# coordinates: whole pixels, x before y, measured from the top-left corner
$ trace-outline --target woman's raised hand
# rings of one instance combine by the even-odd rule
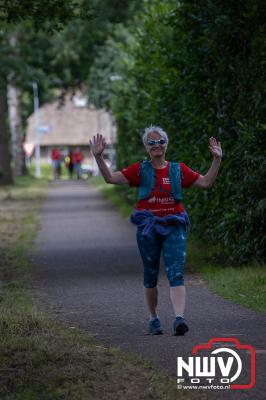
[[[209,148],[214,158],[222,158],[223,153],[222,152],[221,143],[217,141],[214,137],[211,137],[209,140]]]
[[[91,141],[90,139],[90,142],[91,150],[94,156],[102,154],[105,148],[106,144],[105,138],[101,135],[102,134],[97,133],[97,136],[93,136],[93,140]]]

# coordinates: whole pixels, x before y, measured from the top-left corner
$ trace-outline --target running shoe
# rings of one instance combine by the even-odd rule
[[[159,318],[152,319],[154,320],[149,321],[149,334],[154,335],[158,335],[163,334],[163,330],[162,330]]]
[[[173,334],[176,336],[180,335],[180,336],[185,334],[189,329],[188,326],[183,317],[176,317],[176,318],[173,325]]]

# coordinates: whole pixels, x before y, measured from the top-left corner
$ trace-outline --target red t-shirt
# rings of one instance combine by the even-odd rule
[[[55,161],[60,160],[61,156],[60,151],[58,149],[54,149],[53,148],[51,157],[53,161]]]
[[[83,158],[84,158],[82,153],[80,152],[74,152],[73,157],[73,159],[74,163],[78,164],[82,162]]]
[[[156,215],[161,217],[166,215],[179,213],[185,211],[180,201],[178,204],[171,194],[171,188],[169,176],[169,161],[163,169],[155,169],[156,173],[156,179],[154,188],[148,199],[138,200],[135,208],[138,210],[148,210]],[[130,185],[138,187],[140,184],[140,163],[135,163],[121,170],[121,171],[128,181]],[[193,184],[197,180],[200,175],[199,173],[191,169],[183,163],[180,163],[181,173],[181,184],[183,188],[187,188]]]

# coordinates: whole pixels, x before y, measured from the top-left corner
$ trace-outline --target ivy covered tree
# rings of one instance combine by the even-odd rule
[[[24,61],[17,52],[17,47],[19,47],[19,40],[17,32],[18,25],[26,24],[34,27],[35,31],[44,30],[49,33],[51,33],[59,30],[71,19],[88,15],[90,9],[85,2],[81,1],[68,0],[63,2],[60,0],[48,0],[43,8],[43,1],[37,0],[29,0],[22,2],[11,0],[5,1],[1,0],[0,5],[0,57],[1,61],[0,66],[0,102],[1,106],[0,119],[0,183],[12,183],[13,179],[11,166],[10,143],[10,138],[8,122],[8,109],[7,88],[9,83],[10,89],[9,93],[15,95],[19,79],[23,81]],[[10,104],[14,105],[14,100]],[[20,106],[16,106],[18,111]]]

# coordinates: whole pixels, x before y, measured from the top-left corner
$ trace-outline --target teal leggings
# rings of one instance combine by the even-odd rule
[[[186,253],[186,231],[184,226],[182,224],[178,225],[174,225],[170,227],[170,232],[167,236],[160,235],[153,231],[150,237],[143,237],[142,232],[143,228],[139,226],[137,228],[137,241],[144,268],[144,287],[149,288],[157,287],[157,283],[159,274],[160,256],[162,251],[164,261],[166,274],[169,282],[170,287],[183,286],[184,284],[184,279],[183,275]]]

